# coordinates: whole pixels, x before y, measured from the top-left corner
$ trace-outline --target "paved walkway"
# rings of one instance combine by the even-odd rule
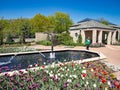
[[[90,48],[90,51],[95,51],[99,52],[103,54],[108,58],[104,60],[106,60],[106,61],[112,64],[120,67],[120,46],[106,45],[105,47],[95,48]],[[79,49],[82,50],[80,49],[84,50],[87,48],[79,46],[75,47],[71,47],[61,46],[56,46],[55,45],[54,50],[62,49],[71,48],[79,50]],[[50,50],[51,48],[51,46],[47,46],[37,45],[33,45],[35,46],[30,46],[31,48],[35,48],[45,50]],[[116,72],[115,75],[120,78],[120,71],[118,72]]]

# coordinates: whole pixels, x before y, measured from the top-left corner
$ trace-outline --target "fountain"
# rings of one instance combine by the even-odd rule
[[[51,43],[52,41],[51,48],[50,59],[55,59],[55,55],[54,48],[54,44],[53,39],[55,34],[51,33],[48,35],[51,35]]]
[[[29,65],[33,65],[32,66],[36,64],[42,65],[46,65],[51,64],[54,62],[56,63],[63,62],[67,62],[86,59],[90,58],[99,57],[99,54],[93,52],[82,50],[64,50],[54,51],[54,39],[53,41],[55,34],[53,33],[46,33],[51,36],[51,40],[52,44],[51,45],[51,50],[49,51],[41,51],[33,52],[35,51],[31,52],[20,52],[16,54],[15,52],[15,54],[1,55],[0,58],[0,68],[2,68],[4,66],[8,66],[10,69],[11,71],[15,65],[15,67],[21,65],[21,68],[20,69],[24,69],[28,67]],[[18,69],[14,69],[17,70],[18,70]]]
[[[0,62],[0,66],[6,65],[11,63],[11,62],[17,55],[16,53],[13,57],[12,55],[11,58],[6,62]]]

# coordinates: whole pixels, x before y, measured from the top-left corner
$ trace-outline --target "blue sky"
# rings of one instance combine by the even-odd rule
[[[120,0],[0,0],[0,17],[4,17],[6,19],[10,19],[23,17],[26,18],[30,18],[35,17],[33,16],[39,13],[42,14],[46,16],[51,15],[58,11],[63,12],[69,14],[71,18],[75,23],[85,18],[90,18],[94,19],[103,18],[113,23],[120,25]]]

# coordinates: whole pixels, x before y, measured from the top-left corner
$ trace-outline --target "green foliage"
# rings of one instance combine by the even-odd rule
[[[105,25],[109,25],[108,21],[104,21],[106,20],[100,22]]]
[[[24,70],[19,70],[18,72],[16,71],[11,74],[12,73],[6,72],[5,74],[1,74],[0,77],[0,90],[114,90],[120,90],[119,84],[119,80],[112,74],[113,72],[113,70],[103,63],[97,60],[98,61],[90,62],[84,62],[84,59],[80,61],[78,61],[66,63],[67,62],[56,64],[50,64],[46,66],[47,65],[34,64],[34,67],[30,66],[28,66],[33,68],[28,68]],[[1,71],[5,70],[4,68],[1,68]],[[112,89],[111,88],[111,85],[115,85],[112,88]],[[8,67],[6,70],[8,70],[10,68]],[[80,63],[83,62],[85,63]]]
[[[78,37],[77,43],[80,45],[82,44],[82,37],[80,33]]]
[[[59,35],[58,34],[57,38],[60,43],[61,44],[70,46],[69,45],[75,46],[74,45],[76,44],[73,42],[73,38],[68,34],[70,33],[63,33]]]
[[[22,17],[20,18],[8,20],[6,20],[2,18],[0,20],[0,44],[3,44],[3,40],[4,38],[8,38],[8,36],[9,38],[8,34],[12,35],[10,37],[13,37],[20,38],[20,43],[24,44],[25,42],[25,38],[28,37],[33,37],[35,36],[35,32],[44,32],[51,33],[51,32],[55,33],[53,32],[57,33],[61,33],[65,31],[68,31],[69,30],[69,26],[71,26],[73,22],[72,21],[70,18],[70,16],[68,14],[60,12],[56,12],[56,13],[52,15],[47,17],[43,15],[39,14],[36,14],[33,18],[29,19],[23,18]],[[9,40],[6,41],[9,42],[9,41],[12,42]]]
[[[48,20],[49,19],[51,26],[52,24],[54,28],[54,32],[59,33],[61,33],[65,31],[68,31],[70,26],[71,26],[73,22],[72,21],[70,18],[70,16],[68,14],[60,12],[56,12],[53,16],[48,16]]]
[[[51,41],[45,40],[37,42],[37,44],[45,45],[48,46],[52,44]]]
[[[0,35],[0,45],[4,44],[3,43],[3,37],[4,36]]]
[[[19,34],[20,39],[20,43],[25,43],[25,39],[28,33],[30,32],[31,28],[29,22],[30,21],[26,19],[22,19],[21,17],[20,21]]]
[[[11,44],[15,42],[14,41],[10,33],[8,33],[6,41],[7,44]]]
[[[108,21],[103,18],[99,18],[101,19],[98,19],[101,23],[105,25],[109,25],[109,21]]]
[[[3,18],[1,18],[0,21],[0,45],[4,44],[3,43],[4,33],[3,32],[5,28],[5,26],[6,28],[8,24],[7,20],[6,20]]]
[[[29,48],[26,46],[22,46],[17,44],[17,46],[14,46],[10,47],[12,46],[8,47],[4,47],[0,48],[0,53],[8,53],[21,52],[26,52],[33,51],[37,51],[38,49]],[[14,45],[13,43],[12,45]]]
[[[31,23],[33,26],[33,31],[36,32],[45,32],[49,26],[49,21],[47,17],[41,14],[37,14],[31,19]]]

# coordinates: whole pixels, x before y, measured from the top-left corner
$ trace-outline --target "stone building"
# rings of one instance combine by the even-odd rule
[[[98,43],[110,44],[114,44],[118,43],[118,40],[120,40],[120,26],[114,25],[116,24],[105,25],[95,20],[91,19],[85,19],[81,21],[76,24],[72,25],[70,28],[69,33],[70,31],[70,36],[72,36],[75,43],[76,41],[77,43],[78,35],[81,34],[82,38],[82,43],[85,43],[85,40],[88,36],[91,40],[92,45],[93,44]]]

